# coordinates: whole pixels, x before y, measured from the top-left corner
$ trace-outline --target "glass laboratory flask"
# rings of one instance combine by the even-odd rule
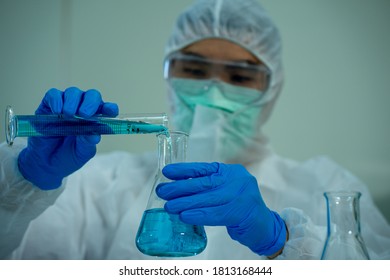
[[[369,256],[360,232],[360,216],[359,201],[361,194],[360,192],[352,191],[342,191],[338,192],[325,192],[324,195],[326,199],[327,207],[327,237],[321,259],[336,260],[368,260]]]
[[[206,234],[203,226],[193,225],[187,224],[182,222],[177,214],[168,214],[164,209],[165,200],[159,198],[156,194],[156,187],[161,183],[171,181],[162,174],[162,170],[165,165],[172,163],[185,162],[188,138],[187,134],[183,132],[172,132],[157,134],[158,142],[158,168],[153,187],[136,236],[136,247],[143,253],[147,255],[165,257],[180,257],[193,256],[199,254],[205,249],[207,242]]]

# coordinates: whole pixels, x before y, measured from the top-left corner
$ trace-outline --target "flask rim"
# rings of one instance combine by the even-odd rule
[[[183,131],[175,130],[166,130],[168,131],[164,131],[160,132],[156,135],[157,137],[163,135],[163,136],[172,135],[180,135],[187,136],[188,138],[189,134]]]
[[[354,190],[335,190],[331,191],[327,191],[322,194],[326,197],[332,196],[347,197],[355,196],[359,197],[363,194],[361,192]]]

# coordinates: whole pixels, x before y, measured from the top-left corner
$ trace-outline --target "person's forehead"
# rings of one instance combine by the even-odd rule
[[[198,55],[207,58],[219,60],[236,61],[246,61],[251,62],[254,64],[258,64],[259,60],[251,53],[244,48],[230,41],[222,39],[215,38],[211,38],[198,41],[186,47],[181,51],[184,53],[189,53]]]

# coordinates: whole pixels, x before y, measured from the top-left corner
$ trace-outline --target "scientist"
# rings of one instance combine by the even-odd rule
[[[283,75],[281,56],[281,43],[277,29],[257,0],[198,0],[180,15],[166,46],[164,69],[164,76],[168,84],[171,119],[175,128],[190,133],[189,159],[193,162],[166,166],[164,175],[175,181],[157,188],[157,194],[166,200],[165,209],[171,213],[178,213],[185,223],[206,225],[208,244],[204,252],[193,258],[216,259],[319,259],[325,242],[326,214],[323,192],[335,189],[353,189],[362,192],[361,209],[362,234],[372,259],[390,259],[390,226],[375,206],[367,189],[360,181],[326,157],[314,158],[302,163],[280,157],[270,147],[262,131],[262,127],[269,117],[282,87]],[[120,151],[94,157],[100,136],[29,138],[27,144],[18,139],[12,148],[3,143],[0,149],[1,160],[0,185],[0,257],[15,259],[144,259],[149,257],[140,253],[136,248],[134,240],[150,190],[156,166],[155,153],[131,154]],[[73,86],[63,91],[53,88],[47,92],[36,112],[40,114],[60,113],[88,117],[98,114],[113,116],[118,115],[118,105],[104,101],[97,90],[82,90]]]

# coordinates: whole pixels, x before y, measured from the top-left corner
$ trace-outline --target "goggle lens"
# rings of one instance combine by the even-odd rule
[[[233,85],[265,91],[268,87],[270,78],[270,72],[265,65],[254,65],[247,63],[236,62],[228,61],[212,60],[192,55],[177,53],[167,58],[164,67],[164,75],[166,79],[173,77],[179,78],[198,79],[219,79],[225,82]]]

